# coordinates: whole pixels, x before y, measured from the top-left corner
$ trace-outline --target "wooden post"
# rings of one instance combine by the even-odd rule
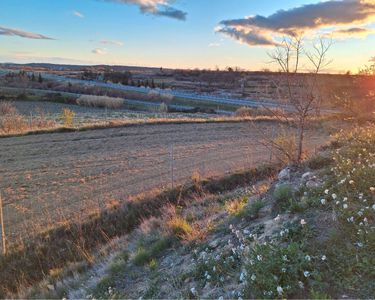
[[[1,193],[0,194],[0,213],[1,225],[1,229],[2,243],[3,255],[6,255],[6,240],[5,233],[4,220],[3,209],[3,205]]]

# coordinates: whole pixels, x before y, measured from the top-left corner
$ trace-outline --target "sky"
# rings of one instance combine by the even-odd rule
[[[40,62],[71,64],[104,64],[161,67],[168,68],[214,68],[238,67],[249,70],[274,69],[267,54],[277,47],[284,37],[303,35],[307,46],[321,36],[332,39],[333,45],[328,56],[333,60],[326,70],[330,72],[355,72],[375,57],[375,0],[339,0],[323,1],[301,0],[115,0],[0,0],[0,62],[15,62],[19,63]]]

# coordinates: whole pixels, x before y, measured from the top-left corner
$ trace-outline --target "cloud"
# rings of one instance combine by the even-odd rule
[[[252,46],[273,46],[277,45],[277,41],[276,43],[272,38],[267,36],[266,33],[263,33],[255,29],[253,30],[244,30],[235,28],[227,27],[217,28],[217,32],[223,33],[228,36],[242,43]]]
[[[84,18],[85,17],[81,12],[77,11],[73,11],[73,13],[72,11],[73,15],[80,18]]]
[[[123,46],[124,44],[123,42],[115,40],[101,40],[100,42],[101,44],[110,45]]]
[[[110,2],[115,2],[125,4],[130,4],[137,5],[142,13],[157,16],[167,17],[183,21],[186,20],[187,13],[171,6],[170,5],[171,2],[175,2],[172,0],[104,0]]]
[[[298,35],[303,33],[332,28],[332,33],[342,36],[363,36],[366,29],[358,27],[353,27],[353,25],[364,25],[372,23],[375,19],[375,0],[331,0],[313,4],[309,4],[286,10],[280,10],[267,17],[259,15],[251,16],[238,19],[224,20],[220,22],[220,26],[217,31],[223,33],[232,38],[246,43],[251,46],[256,45],[262,46],[269,44],[277,44],[277,40],[284,35]],[[348,25],[352,27],[347,29]],[[365,33],[372,33],[368,31]]]
[[[211,43],[207,46],[211,48],[219,47],[222,45],[219,43]]]
[[[365,38],[369,35],[374,33],[375,31],[372,29],[356,27],[352,27],[354,28],[343,29],[335,30],[331,32],[332,37],[336,38],[357,37],[361,37]]]
[[[35,39],[54,40],[54,39],[41,34],[23,31],[16,29],[8,28],[0,26],[0,35],[12,36],[16,36],[24,38]]]
[[[101,55],[103,55],[107,54],[107,50],[103,48],[96,48],[91,51],[93,54]]]

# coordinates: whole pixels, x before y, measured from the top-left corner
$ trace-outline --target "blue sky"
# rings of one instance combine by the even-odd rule
[[[375,39],[374,31],[375,0],[342,0],[342,5],[318,6],[320,1],[287,0],[283,1],[226,0],[61,0],[0,0],[0,62],[44,62],[90,64],[98,63],[183,68],[209,68],[235,66],[253,70],[269,67],[267,53],[281,37],[281,32],[299,27],[311,38],[330,31],[335,32],[335,42],[330,55],[334,59],[330,68],[339,71],[351,70],[355,71],[375,55]],[[315,22],[320,12],[325,26],[313,26],[308,22],[313,14]],[[353,12],[342,17],[341,9]],[[246,16],[253,16],[250,24],[242,25],[247,22]],[[323,14],[330,9],[333,13],[328,17]],[[284,10],[287,14],[278,14],[279,10]],[[330,17],[337,12],[337,18]],[[291,24],[293,17],[295,22]]]

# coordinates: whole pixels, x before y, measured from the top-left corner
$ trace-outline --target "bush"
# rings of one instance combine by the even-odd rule
[[[280,133],[277,137],[273,139],[273,146],[274,144],[273,150],[279,162],[283,164],[288,164],[293,163],[296,161],[297,155],[297,139],[295,134],[289,131],[282,130]]]
[[[151,260],[151,256],[149,252],[143,248],[139,248],[133,260],[135,265],[142,266],[149,262]]]
[[[156,90],[151,90],[148,94],[148,99],[152,101],[156,101],[165,103],[169,103],[174,100],[174,95],[165,93],[162,93]]]
[[[117,98],[104,96],[100,96],[82,95],[77,100],[77,104],[82,106],[93,107],[105,108],[112,109],[118,109],[122,108],[124,104],[124,100],[121,98]]]
[[[8,102],[1,102],[0,105],[0,116],[13,115],[17,114],[18,113],[16,108],[13,104],[13,103],[6,101]]]
[[[251,219],[255,219],[258,218],[259,214],[259,212],[266,204],[263,200],[259,199],[251,203],[245,211],[246,216]]]
[[[277,211],[285,211],[290,209],[293,205],[294,204],[293,193],[292,187],[288,184],[282,184],[275,188],[273,195],[275,202],[274,208],[275,207]]]
[[[75,113],[71,110],[66,108],[64,109],[63,110],[62,117],[63,123],[65,127],[72,127],[73,125]]]
[[[193,229],[189,223],[184,219],[182,217],[176,216],[172,218],[168,223],[169,228],[170,228],[175,236],[180,239],[185,239],[192,235],[193,231]]]
[[[243,211],[245,207],[245,206],[248,202],[248,197],[245,196],[244,198],[238,199],[233,200],[226,203],[225,206],[227,212],[232,215],[240,215]]]

